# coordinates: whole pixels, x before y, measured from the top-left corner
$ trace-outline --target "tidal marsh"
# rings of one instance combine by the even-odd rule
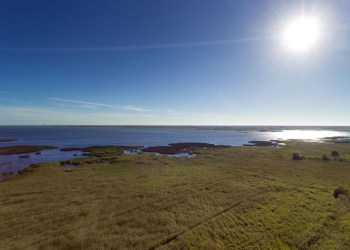
[[[57,163],[41,164],[15,177],[0,182],[0,249],[185,249],[257,249],[348,249],[350,245],[350,202],[348,194],[342,194],[335,200],[334,190],[339,187],[350,190],[350,144],[308,143],[294,141],[281,148],[263,147],[240,147],[196,149],[197,156],[192,158],[177,158],[147,154],[123,155],[111,148],[96,148],[97,155],[87,159],[75,159],[76,167],[67,172]],[[306,159],[297,161],[291,160],[294,152],[300,153]],[[342,161],[335,160],[331,155],[331,151],[338,151]],[[102,155],[105,160],[112,159],[109,164],[100,164]],[[324,153],[330,156],[330,161],[321,161]]]

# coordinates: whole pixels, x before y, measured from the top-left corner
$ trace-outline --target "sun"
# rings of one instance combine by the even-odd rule
[[[319,39],[320,35],[320,29],[319,24],[316,18],[302,16],[291,21],[287,26],[284,31],[283,36],[284,43],[287,49],[295,51],[306,51],[312,49],[315,45]]]

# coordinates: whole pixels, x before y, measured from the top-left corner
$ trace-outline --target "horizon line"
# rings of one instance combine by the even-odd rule
[[[140,126],[147,127],[157,126],[160,127],[169,127],[173,126],[178,127],[255,127],[271,126],[278,127],[350,127],[350,125],[270,125],[263,124],[257,125],[206,125],[175,125],[177,124],[169,125],[144,125],[130,124],[126,125],[108,124],[103,125],[85,124],[78,124],[80,125],[74,124],[76,125],[68,124],[63,125],[61,124],[50,124],[52,125],[44,124],[12,124],[10,125],[0,124],[0,126],[92,126],[96,127],[113,126],[121,126],[119,127],[133,126],[138,127],[136,126],[142,127]]]

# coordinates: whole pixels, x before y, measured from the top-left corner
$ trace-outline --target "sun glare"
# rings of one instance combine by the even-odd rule
[[[287,26],[284,32],[283,37],[284,42],[287,49],[297,51],[306,51],[312,48],[316,43],[319,39],[320,35],[320,29],[318,21],[314,18],[300,17],[290,22]]]

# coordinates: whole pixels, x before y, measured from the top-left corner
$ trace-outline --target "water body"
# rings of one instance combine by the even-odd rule
[[[40,154],[32,153],[21,154],[5,155],[0,155],[0,180],[9,177],[13,176],[18,174],[18,171],[23,169],[27,167],[32,164],[46,162],[51,162],[64,160],[68,160],[73,158],[82,157],[80,151],[72,151],[64,152],[57,149],[51,149],[49,150],[43,150]],[[29,158],[19,158],[22,156],[29,156]]]
[[[0,142],[0,146],[27,145],[49,145],[56,146],[60,148],[69,147],[83,147],[97,145],[102,145],[151,146],[164,146],[170,143],[185,142],[199,142],[223,145],[240,146],[252,140],[275,140],[300,139],[317,141],[325,137],[340,136],[350,137],[350,127],[244,127],[155,127],[149,127],[137,126],[133,127],[111,126],[94,127],[92,126],[0,126],[0,139],[17,139],[17,141],[11,142]],[[63,152],[58,149],[45,150],[39,155],[32,153],[29,158],[23,159],[18,157],[21,155],[0,156],[0,174],[7,172],[15,172],[33,163],[63,160],[78,157],[73,155],[81,152]]]
[[[269,130],[264,129],[261,133],[261,127],[168,127],[117,127],[119,126],[103,127],[73,126],[0,126],[0,139],[16,139],[19,141],[13,142],[4,142],[0,143],[1,146],[16,145],[51,145],[59,147],[83,147],[95,145],[120,145],[133,146],[137,145],[144,146],[164,146],[170,143],[183,142],[199,142],[237,146],[242,145],[251,140],[294,139],[318,140],[324,137],[331,136],[350,136],[350,127],[345,127],[341,130],[337,127],[328,127],[325,129],[311,129],[314,127],[308,127],[297,129],[285,129],[289,127],[273,127]]]

